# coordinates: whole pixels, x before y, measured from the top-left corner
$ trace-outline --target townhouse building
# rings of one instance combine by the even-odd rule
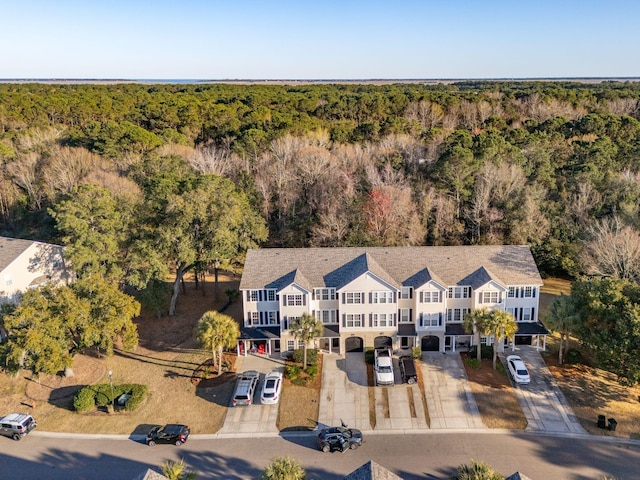
[[[408,247],[359,247],[284,249],[280,248],[248,250],[240,286],[244,315],[238,347],[240,354],[252,351],[268,354],[283,353],[301,347],[289,331],[290,324],[307,312],[322,321],[323,331],[315,346],[323,351],[341,353],[385,345],[398,349],[420,348],[424,351],[454,351],[468,348],[475,339],[463,327],[464,316],[476,308],[501,309],[513,314],[519,328],[514,338],[506,339],[501,348],[528,343],[544,350],[548,332],[538,320],[540,289],[542,281],[529,246],[496,246]],[[493,338],[482,338],[482,343],[491,344]]]

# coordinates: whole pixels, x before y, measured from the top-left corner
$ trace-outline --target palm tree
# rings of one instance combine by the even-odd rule
[[[307,362],[307,346],[311,341],[322,333],[323,323],[314,316],[304,312],[300,319],[292,322],[289,327],[291,334],[299,341],[303,342],[304,346],[303,355],[304,360],[303,367],[306,370]]]
[[[214,363],[218,365],[218,375],[222,374],[222,354],[225,347],[230,348],[234,346],[240,334],[239,328],[237,323],[234,319],[227,315],[222,314],[216,311],[208,311],[203,314],[196,327],[196,338],[202,344],[204,348],[211,349]]]
[[[306,473],[298,461],[291,457],[287,456],[285,457],[275,457],[262,473],[261,480],[302,480],[306,478]]]
[[[170,480],[195,480],[197,477],[197,473],[192,471],[193,472],[186,472],[186,463],[182,459],[178,461],[168,461],[164,462],[161,466],[162,471],[165,477],[166,477]]]
[[[489,315],[487,326],[488,332],[494,336],[493,349],[493,369],[496,370],[497,353],[497,349],[500,342],[505,338],[510,338],[514,336],[518,329],[518,327],[513,315],[503,310],[492,310]]]
[[[547,327],[554,331],[559,332],[560,337],[559,360],[559,364],[563,364],[563,358],[569,348],[569,341],[571,333],[577,326],[580,318],[574,303],[573,297],[561,293],[560,297],[555,298],[551,305],[544,322]]]
[[[488,320],[490,316],[489,309],[483,308],[481,309],[475,309],[465,315],[463,319],[463,327],[466,332],[475,334],[477,359],[479,363],[481,360],[481,334],[488,335],[487,326]]]
[[[504,480],[504,476],[498,473],[490,466],[484,462],[476,462],[473,459],[471,465],[464,464],[459,466],[457,470],[457,475],[453,478],[456,480]]]

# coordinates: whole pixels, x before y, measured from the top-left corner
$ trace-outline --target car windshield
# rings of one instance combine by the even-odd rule
[[[379,372],[384,373],[391,373],[392,371],[391,367],[389,366],[379,366]]]
[[[274,396],[275,394],[275,392],[271,392],[273,391],[269,392],[264,392],[263,397],[266,398],[270,398]]]
[[[351,437],[351,430],[347,428],[341,427],[337,427],[341,434],[342,433],[344,437],[349,438]]]
[[[277,382],[273,379],[268,379],[265,385],[265,389],[271,389],[275,388],[275,383]]]
[[[528,371],[525,369],[518,369],[517,371],[518,375],[522,375],[524,376],[528,375]]]

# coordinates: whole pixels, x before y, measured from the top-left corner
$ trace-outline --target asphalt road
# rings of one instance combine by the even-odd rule
[[[273,437],[246,439],[191,439],[184,446],[162,445],[151,447],[130,440],[65,438],[55,438],[32,435],[18,442],[0,436],[0,478],[23,479],[134,479],[149,467],[158,468],[164,461],[183,459],[190,468],[197,470],[199,479],[258,479],[264,467],[276,455],[291,455],[302,463],[310,479],[338,480],[371,459],[407,480],[448,479],[459,465],[472,459],[486,461],[505,476],[518,470],[534,480],[559,479],[596,480],[607,474],[622,480],[640,479],[640,443],[603,441],[593,437],[588,439],[518,433],[429,433],[405,435],[367,435],[363,446],[359,450],[324,454],[315,449],[315,436],[289,438]]]

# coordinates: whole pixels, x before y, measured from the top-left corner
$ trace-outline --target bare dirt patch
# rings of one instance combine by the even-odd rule
[[[0,412],[28,411],[36,417],[40,429],[45,431],[128,434],[145,432],[149,425],[177,422],[189,424],[194,433],[214,433],[222,426],[233,387],[233,374],[228,373],[220,377],[209,374],[194,384],[192,380],[211,357],[211,353],[199,348],[193,336],[195,325],[205,311],[225,308],[227,299],[223,292],[215,301],[213,285],[209,278],[203,294],[202,289],[196,290],[193,282],[185,282],[186,293],[180,295],[176,316],[159,318],[150,314],[144,314],[136,320],[139,334],[139,345],[134,352],[117,351],[112,357],[99,356],[92,352],[76,356],[73,367],[74,377],[56,375],[34,378],[27,372],[21,372],[14,379],[5,374],[0,375]],[[83,386],[98,383],[109,383],[108,371],[112,371],[113,384],[138,383],[148,385],[149,394],[145,402],[134,412],[119,412],[110,414],[96,410],[82,415],[72,411],[73,395]],[[239,277],[221,275],[220,292],[238,287]],[[237,302],[229,306],[224,313],[241,320],[241,304]]]
[[[483,359],[479,368],[471,368],[468,354],[461,354],[468,379],[472,389],[483,423],[489,428],[520,429],[526,428],[527,423],[516,396],[506,374],[493,369],[492,361]]]

